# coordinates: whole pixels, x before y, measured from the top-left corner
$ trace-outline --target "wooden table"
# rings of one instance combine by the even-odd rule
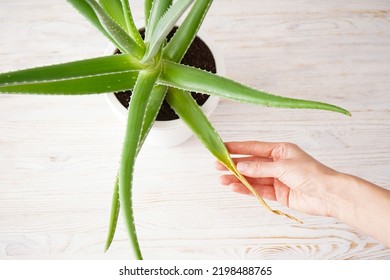
[[[390,169],[390,1],[300,1],[216,0],[201,30],[213,37],[223,52],[228,77],[261,89],[291,97],[312,99],[336,104],[351,110],[352,118],[330,112],[278,109],[222,101],[211,120],[225,141],[242,140],[285,141],[296,143],[322,162],[340,171],[357,175],[389,189]],[[118,168],[125,124],[119,122],[101,95],[74,97],[19,96],[0,95],[0,259],[31,259],[94,258],[128,259],[131,252],[122,219],[111,249],[103,255],[114,177]],[[304,225],[267,213],[253,197],[241,196],[220,185],[212,157],[194,137],[186,143],[174,148],[144,147],[136,168],[135,193],[135,213],[141,247],[146,259],[390,259],[390,250],[371,238],[333,219],[302,214],[271,203],[275,207],[294,215],[304,221]],[[0,2],[0,71],[5,71],[99,56],[103,52],[108,41],[85,20],[65,1],[42,0],[32,1],[15,0]],[[142,21],[141,1],[133,1],[137,22]]]

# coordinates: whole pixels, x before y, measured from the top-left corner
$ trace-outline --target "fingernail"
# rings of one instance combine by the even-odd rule
[[[248,166],[249,165],[245,162],[241,162],[237,164],[237,167],[238,171],[243,172],[245,172],[247,170]]]

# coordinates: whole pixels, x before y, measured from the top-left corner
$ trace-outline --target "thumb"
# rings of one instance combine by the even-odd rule
[[[278,178],[281,173],[281,165],[279,162],[275,162],[249,161],[240,162],[237,164],[237,168],[239,172],[246,176],[254,178]]]

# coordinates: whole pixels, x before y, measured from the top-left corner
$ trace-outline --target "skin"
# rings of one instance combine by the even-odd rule
[[[267,199],[277,201],[286,206],[307,214],[333,217],[373,237],[390,248],[390,191],[355,176],[338,172],[322,164],[294,144],[288,143],[277,143],[250,141],[246,142],[235,142],[225,143],[231,155],[247,155],[234,159],[238,169],[248,180],[260,195]],[[246,187],[239,182],[233,175],[221,175],[221,184],[231,186],[234,191],[243,194],[250,194]],[[222,171],[226,170],[222,164],[217,163],[216,168]]]

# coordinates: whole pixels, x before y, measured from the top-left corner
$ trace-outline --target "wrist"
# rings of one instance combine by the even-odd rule
[[[390,227],[388,221],[388,213],[390,213],[390,191],[380,187],[363,179],[347,174],[338,173],[335,177],[332,185],[327,186],[326,198],[328,213],[329,215],[338,219],[342,222],[375,238],[390,247]]]
[[[327,187],[326,198],[327,208],[328,212],[328,216],[336,218],[344,222],[349,219],[346,216],[347,213],[352,213],[355,211],[353,209],[355,204],[354,200],[354,196],[357,192],[356,187],[357,185],[354,177],[348,174],[341,173],[337,172],[336,174],[332,176],[332,179]]]

